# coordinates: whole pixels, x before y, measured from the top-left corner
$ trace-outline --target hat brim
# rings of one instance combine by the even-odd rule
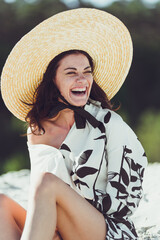
[[[121,21],[112,15],[101,10],[84,8],[80,8],[59,13],[42,22],[20,40],[15,46],[8,57],[2,72],[1,83],[2,96],[7,107],[16,117],[24,121],[27,114],[31,108],[22,102],[32,103],[33,99],[33,95],[36,89],[42,80],[45,71],[50,61],[56,56],[62,52],[73,49],[77,49],[85,51],[92,57],[94,64],[94,79],[105,92],[109,100],[117,93],[124,81],[128,73],[131,63],[133,50],[131,37],[127,29]]]

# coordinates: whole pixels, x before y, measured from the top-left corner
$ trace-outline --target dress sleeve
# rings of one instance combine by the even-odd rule
[[[37,144],[33,145],[28,143],[28,147],[30,159],[31,168],[30,187],[31,191],[35,191],[34,190],[40,177],[42,173],[47,172],[49,172],[55,175],[60,178],[66,183],[72,187],[73,184],[70,177],[69,169],[67,168],[65,160],[61,152],[57,149],[53,147],[43,144]]]
[[[147,165],[147,159],[143,148],[137,137],[127,124],[122,120],[120,116],[115,113],[112,113],[110,121],[106,126],[106,131],[107,141],[106,150],[108,170],[108,178],[106,190],[106,194],[102,201],[103,213],[106,218],[107,223],[108,227],[108,239],[137,239],[133,223],[129,220],[129,216],[132,215],[138,206],[141,198],[142,198],[142,184],[143,180],[144,170]]]

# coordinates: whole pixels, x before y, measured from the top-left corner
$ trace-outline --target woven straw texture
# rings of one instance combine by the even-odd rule
[[[2,72],[1,81],[1,85],[2,97],[8,109],[18,118],[24,121],[27,114],[30,108],[22,102],[33,103],[33,94],[40,83],[47,66],[52,59],[61,52],[73,49],[78,49],[86,51],[93,59],[94,63],[94,79],[106,93],[109,99],[110,99],[117,93],[124,81],[128,73],[132,59],[132,43],[130,35],[127,29],[121,21],[112,15],[101,10],[84,8],[80,8],[59,13],[42,22],[22,38],[15,46],[8,57]]]

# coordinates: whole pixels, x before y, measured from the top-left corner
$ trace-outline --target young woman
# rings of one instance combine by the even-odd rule
[[[23,83],[18,91],[18,99],[12,97],[12,102],[22,105],[18,110],[14,104],[11,110],[5,87],[11,76],[6,78],[9,69],[4,68],[2,78],[2,95],[8,108],[19,118],[28,122],[28,146],[31,163],[31,184],[30,197],[27,212],[22,207],[6,196],[0,195],[0,228],[1,240],[9,239],[16,240],[54,240],[58,239],[69,240],[86,240],[137,239],[137,235],[133,224],[129,217],[137,207],[142,196],[142,185],[144,169],[147,162],[144,151],[135,134],[123,121],[119,115],[112,111],[112,106],[109,100],[118,90],[126,75],[129,68],[128,61],[132,54],[131,42],[125,27],[111,15],[95,9],[78,9],[59,14],[47,22],[36,27],[36,32],[49,34],[44,37],[46,44],[51,33],[47,33],[51,25],[55,24],[54,29],[57,29],[57,23],[61,27],[64,19],[68,19],[68,26],[65,22],[66,37],[63,37],[64,44],[68,44],[67,49],[61,48],[59,42],[54,41],[55,45],[54,56],[45,67],[37,60],[36,67],[28,64],[23,72],[19,72],[19,82]],[[116,33],[112,38],[112,46],[108,44],[112,49],[108,60],[104,58],[98,44],[96,50],[97,55],[91,55],[91,51],[94,46],[92,33],[88,32],[93,23],[93,18],[100,17],[104,20],[108,21]],[[12,52],[10,59],[18,52],[26,40],[32,39],[32,43],[36,41],[34,37],[38,35],[34,31],[20,41],[17,52]],[[90,35],[88,50],[81,44],[76,50],[73,27],[76,34],[87,44]],[[123,44],[127,49],[118,52],[118,45],[113,51],[113,45],[117,43],[117,37],[125,40]],[[109,72],[110,77],[106,78],[108,73],[105,69],[107,60],[111,65],[107,68],[113,70]],[[85,23],[84,29],[77,29],[78,22]],[[96,40],[96,35],[102,29],[95,28],[94,34]],[[72,34],[68,32],[68,27],[72,25]],[[58,38],[61,42],[62,28]],[[10,67],[11,59],[5,64]],[[47,51],[51,48],[49,43],[46,47]],[[115,52],[118,60],[115,66]],[[33,56],[31,56],[27,57],[27,63]],[[22,80],[23,73],[28,76]],[[43,52],[42,46],[38,45],[39,49]],[[89,26],[87,32],[86,20]],[[123,35],[119,35],[123,28]],[[45,42],[40,39],[39,44]],[[43,68],[43,77],[40,76]],[[125,60],[119,61],[123,56]],[[110,51],[108,47],[106,54]],[[103,28],[100,22],[99,27]],[[120,25],[123,26],[120,32]],[[44,55],[45,64],[47,61]],[[59,53],[56,51],[60,47]],[[105,33],[100,40],[104,38]],[[108,24],[105,28],[109,28]],[[111,33],[111,29],[107,32]]]

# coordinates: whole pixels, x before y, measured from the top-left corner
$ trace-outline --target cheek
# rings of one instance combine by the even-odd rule
[[[59,89],[60,93],[64,96],[68,95],[69,91],[69,87],[67,83],[65,82],[61,82],[61,84],[59,84]]]
[[[63,90],[63,88],[64,84],[62,79],[55,79],[55,84],[60,92],[60,94]]]
[[[90,85],[92,88],[93,80],[93,76],[90,80]]]

